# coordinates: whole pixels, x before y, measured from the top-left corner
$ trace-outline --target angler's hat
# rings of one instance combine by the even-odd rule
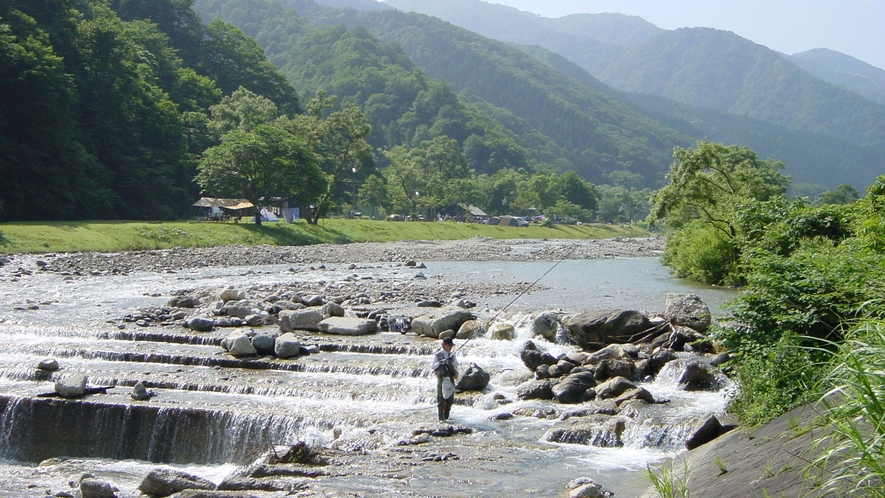
[[[453,345],[454,343],[452,338],[451,337],[447,337],[442,340],[442,344],[448,344]]]

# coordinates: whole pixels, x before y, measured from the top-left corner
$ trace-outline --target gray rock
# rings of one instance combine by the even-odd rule
[[[140,484],[138,490],[145,494],[160,497],[165,497],[188,489],[201,490],[214,490],[216,486],[209,480],[180,471],[166,468],[158,468],[150,471]]]
[[[678,379],[679,389],[687,391],[713,390],[717,387],[717,383],[711,367],[696,361],[693,361],[686,364]]]
[[[221,308],[221,314],[231,317],[235,317],[237,318],[244,319],[249,315],[253,314],[253,309],[251,306],[243,305],[239,303],[232,304],[228,304]]]
[[[559,321],[558,315],[551,313],[543,313],[534,318],[532,326],[533,335],[542,337],[547,340],[552,342],[555,341],[556,335],[558,331]]]
[[[468,312],[458,308],[444,307],[433,312],[413,319],[411,323],[411,328],[419,335],[435,338],[438,338],[440,333],[446,330],[458,330],[462,324],[468,320],[475,319],[474,315]]]
[[[711,359],[710,364],[713,366],[718,366],[723,364],[730,360],[731,356],[726,352],[718,354],[713,358]]]
[[[130,397],[133,399],[143,401],[151,399],[151,395],[141,381],[138,381],[133,387],[130,393]]]
[[[587,445],[599,447],[619,447],[623,445],[622,435],[626,429],[627,419],[619,416],[596,415],[587,417],[573,417],[553,427],[546,432],[544,438],[550,442]]]
[[[307,297],[303,298],[303,304],[309,307],[314,307],[323,306],[325,303],[325,297],[321,295],[312,295]]]
[[[516,393],[519,398],[525,400],[536,399],[549,400],[553,399],[554,395],[551,387],[556,384],[556,381],[548,380],[536,380],[534,381],[529,381],[518,386]]]
[[[116,496],[114,487],[109,482],[92,478],[85,478],[80,481],[79,488],[82,498],[115,498]]]
[[[324,304],[321,312],[324,317],[345,317],[345,311],[343,307],[339,304],[332,302]]]
[[[612,311],[591,311],[569,316],[563,322],[566,336],[585,350],[594,351],[612,343],[630,342],[650,328],[650,323],[647,316],[639,311],[631,310],[616,310]]]
[[[457,339],[470,339],[481,336],[484,331],[483,322],[476,320],[466,320],[459,328],[455,336]]]
[[[323,320],[323,316],[320,310],[312,309],[299,309],[297,310],[284,310],[279,313],[279,317],[280,327],[283,332],[291,332],[294,330],[302,330],[319,331],[319,323]]]
[[[491,339],[498,340],[512,340],[515,336],[515,329],[512,325],[504,323],[493,323],[489,328],[489,335]]]
[[[274,348],[275,355],[280,358],[288,358],[300,356],[302,347],[300,342],[294,334],[290,333],[285,333],[276,338]]]
[[[536,371],[540,365],[549,365],[556,364],[559,360],[546,352],[542,351],[531,341],[526,341],[520,356],[523,362],[530,371]]]
[[[633,382],[623,377],[615,377],[598,385],[596,388],[597,397],[600,399],[616,398],[625,392],[632,389],[636,389],[637,387]]]
[[[720,422],[716,416],[709,413],[706,417],[698,421],[693,427],[689,435],[684,444],[687,450],[692,450],[718,437],[722,433],[723,428]]]
[[[613,399],[616,405],[620,407],[623,404],[634,400],[638,400],[650,404],[656,403],[655,402],[653,395],[645,389],[641,387],[638,387],[634,389],[629,389]]]
[[[275,343],[279,334],[277,332],[269,331],[261,331],[251,338],[252,344],[258,354],[275,354]]]
[[[556,385],[552,387],[553,394],[557,401],[563,404],[574,404],[583,402],[593,398],[595,396],[588,396],[588,389],[595,387],[597,383],[594,375],[589,372],[582,372],[575,374],[569,375]]]
[[[674,324],[689,327],[700,332],[705,331],[709,326],[711,322],[711,313],[708,306],[696,294],[688,294],[668,293],[666,298],[664,315]]]
[[[245,317],[244,320],[248,326],[254,327],[258,327],[263,325],[264,321],[264,317],[260,315],[256,314],[250,314]]]
[[[82,397],[85,393],[87,379],[85,375],[81,374],[77,374],[60,380],[55,383],[55,391],[60,397],[67,398],[77,398]]]
[[[219,299],[224,302],[231,301],[240,300],[245,298],[245,293],[236,289],[233,287],[229,287],[220,291]]]
[[[340,317],[330,317],[321,321],[318,326],[320,330],[326,333],[332,334],[354,336],[358,336],[376,333],[378,329],[376,321],[367,319]]]
[[[569,491],[569,498],[599,498],[614,497],[613,493],[604,489],[601,484],[598,483],[592,479],[586,477],[583,477],[572,480],[566,487]]]
[[[206,332],[211,331],[214,327],[214,320],[208,318],[202,317],[192,317],[185,322],[188,328],[195,331]]]
[[[49,372],[53,372],[59,370],[59,365],[58,361],[54,358],[46,358],[41,360],[37,366],[38,369]]]
[[[241,357],[256,355],[257,352],[248,336],[240,331],[236,331],[231,333],[222,340],[221,346],[233,356],[238,358]]]
[[[480,367],[474,363],[471,363],[463,374],[459,378],[455,387],[460,391],[482,391],[488,384],[491,376]]]

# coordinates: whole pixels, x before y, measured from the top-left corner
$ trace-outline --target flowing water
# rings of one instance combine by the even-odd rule
[[[37,496],[64,490],[72,478],[86,471],[116,483],[122,496],[135,496],[141,478],[160,463],[218,481],[236,465],[247,463],[273,445],[302,441],[352,454],[353,473],[312,481],[310,491],[331,496],[338,494],[437,496],[494,496],[529,492],[544,496],[560,496],[571,478],[590,476],[622,496],[636,496],[645,488],[644,468],[678,452],[691,425],[706,412],[723,412],[727,396],[721,392],[686,393],[677,389],[677,365],[669,366],[652,382],[642,385],[658,399],[669,399],[671,403],[650,406],[628,424],[619,444],[556,444],[545,442],[544,432],[562,422],[552,413],[571,408],[544,401],[520,401],[515,394],[516,386],[532,377],[518,357],[534,312],[552,309],[574,311],[628,308],[650,311],[663,309],[666,292],[697,292],[716,314],[731,291],[696,286],[671,277],[655,258],[562,261],[530,292],[516,300],[499,319],[516,325],[517,341],[472,340],[457,352],[463,366],[474,362],[492,375],[486,393],[458,394],[452,422],[473,428],[472,434],[434,440],[422,446],[399,446],[416,428],[436,426],[435,385],[428,364],[437,343],[426,338],[383,332],[369,337],[338,337],[302,333],[303,344],[318,344],[322,352],[292,360],[262,359],[235,361],[217,345],[224,332],[199,335],[154,326],[118,328],[119,318],[140,308],[162,306],[172,292],[182,289],[293,283],[290,266],[216,267],[175,273],[77,277],[35,273],[17,280],[0,277],[0,459],[0,496]],[[550,269],[553,262],[429,262],[425,272],[432,282],[532,282]],[[37,395],[53,391],[53,381],[77,373],[87,374],[90,386],[109,386],[108,392],[69,402]],[[323,269],[298,271],[298,282],[341,280],[354,273],[353,267],[330,265]],[[363,277],[400,286],[406,278],[398,265],[379,265],[362,270]],[[492,314],[514,300],[513,294],[477,298],[478,309]],[[141,380],[158,395],[147,401],[132,401],[130,387]],[[62,369],[49,375],[34,368],[45,357],[57,358]],[[569,345],[541,343],[553,355],[574,350]],[[429,453],[453,456],[449,461],[427,463],[422,459]],[[516,412],[535,415],[493,421],[496,414]]]

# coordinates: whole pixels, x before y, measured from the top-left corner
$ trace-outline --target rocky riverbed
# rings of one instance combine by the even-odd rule
[[[467,240],[437,241],[408,241],[383,243],[327,244],[291,247],[267,246],[226,246],[207,248],[177,248],[161,250],[108,253],[76,253],[31,257],[13,256],[5,266],[11,269],[19,267],[18,260],[33,261],[38,269],[59,273],[83,275],[124,274],[136,271],[179,271],[183,269],[219,266],[291,264],[296,265],[315,265],[333,263],[368,263],[422,261],[556,261],[564,259],[579,260],[632,257],[657,257],[663,249],[664,239],[659,237],[578,240],[491,239],[478,236]]]
[[[582,331],[570,339],[589,348],[597,349],[598,333],[589,330],[595,319],[578,309],[553,313],[555,320],[571,312],[582,317],[561,324],[559,336],[535,339],[539,354],[527,353],[525,340],[537,334],[531,317],[503,316],[504,333],[474,339],[458,354],[490,373],[491,389],[458,394],[455,411],[458,421],[450,429],[430,423],[436,409],[427,358],[445,331],[427,318],[422,328],[404,334],[383,331],[363,337],[329,335],[297,327],[296,338],[306,350],[294,358],[277,358],[274,353],[236,358],[222,347],[223,340],[238,329],[255,328],[252,338],[286,330],[278,324],[284,310],[335,315],[339,306],[349,317],[381,310],[414,318],[432,313],[439,305],[491,319],[500,309],[485,304],[491,296],[514,297],[527,290],[559,285],[553,280],[535,283],[536,273],[524,279],[486,278],[467,282],[457,273],[458,266],[439,263],[497,261],[541,262],[534,269],[549,268],[562,259],[594,260],[659,255],[662,240],[650,239],[502,241],[476,238],[469,240],[341,246],[175,249],[134,253],[9,256],[0,269],[0,291],[23,302],[12,310],[0,309],[0,330],[8,337],[0,367],[17,393],[5,401],[4,442],[52,433],[67,445],[68,432],[93,428],[97,439],[108,435],[112,447],[106,458],[195,462],[211,447],[217,456],[204,462],[244,462],[243,445],[260,447],[286,439],[308,440],[327,465],[242,469],[229,477],[248,496],[260,496],[270,484],[251,481],[269,472],[294,478],[282,484],[286,492],[318,497],[338,494],[383,494],[387,490],[410,496],[496,495],[529,492],[551,497],[572,493],[565,488],[573,477],[591,476],[628,496],[638,494],[646,483],[637,477],[611,476],[620,460],[659,458],[652,455],[680,445],[685,432],[704,411],[722,409],[721,395],[713,391],[688,410],[680,403],[696,397],[677,390],[683,365],[668,374],[673,380],[648,384],[656,369],[643,360],[680,360],[687,367],[692,358],[652,358],[652,348],[662,346],[681,354],[687,340],[704,342],[702,337],[665,336],[655,346],[615,350],[599,355],[573,355],[579,348],[562,339],[562,325],[570,323]],[[150,469],[147,465],[114,472],[114,464],[50,458],[31,471],[18,467],[0,476],[9,485],[66,492],[58,488],[60,477],[71,483],[70,492],[83,489],[76,470],[112,469],[91,473],[122,488],[116,496],[133,496]],[[56,404],[20,396],[79,373],[105,391],[83,400]],[[54,411],[73,406],[94,414],[71,426],[55,422]],[[618,382],[618,394],[589,386],[621,372],[646,387]],[[39,358],[54,355],[61,368],[34,375]],[[583,401],[597,395],[605,401],[598,413],[580,409]],[[196,315],[207,319],[211,327],[205,333],[184,325]],[[52,455],[53,444],[33,443],[32,455]],[[40,320],[73,318],[63,327],[39,327]],[[111,318],[87,325],[79,319],[100,312]],[[137,455],[139,437],[151,439],[146,456]],[[620,447],[633,445],[644,456],[621,456]],[[153,395],[133,402],[136,383]],[[569,392],[552,388],[576,374]],[[572,484],[587,494],[596,488],[584,480]],[[644,336],[651,325],[640,320],[633,331]],[[42,421],[32,428],[16,412]],[[154,305],[127,308],[120,303],[150,302]],[[114,299],[134,291],[143,297]],[[212,443],[194,437],[205,431]],[[614,416],[618,404],[631,407]]]

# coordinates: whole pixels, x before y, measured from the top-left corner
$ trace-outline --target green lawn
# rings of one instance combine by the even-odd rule
[[[649,233],[637,226],[618,227],[613,225],[553,226],[505,227],[466,223],[444,222],[399,222],[364,220],[328,219],[315,226],[302,221],[294,224],[274,223],[260,225],[187,221],[167,222],[92,221],[70,222],[25,222],[0,224],[0,254],[26,253],[139,250],[178,247],[207,247],[232,244],[253,245],[304,245],[322,243],[377,242],[407,240],[443,240],[466,239],[477,235],[500,239],[554,238],[573,239],[645,236]]]

